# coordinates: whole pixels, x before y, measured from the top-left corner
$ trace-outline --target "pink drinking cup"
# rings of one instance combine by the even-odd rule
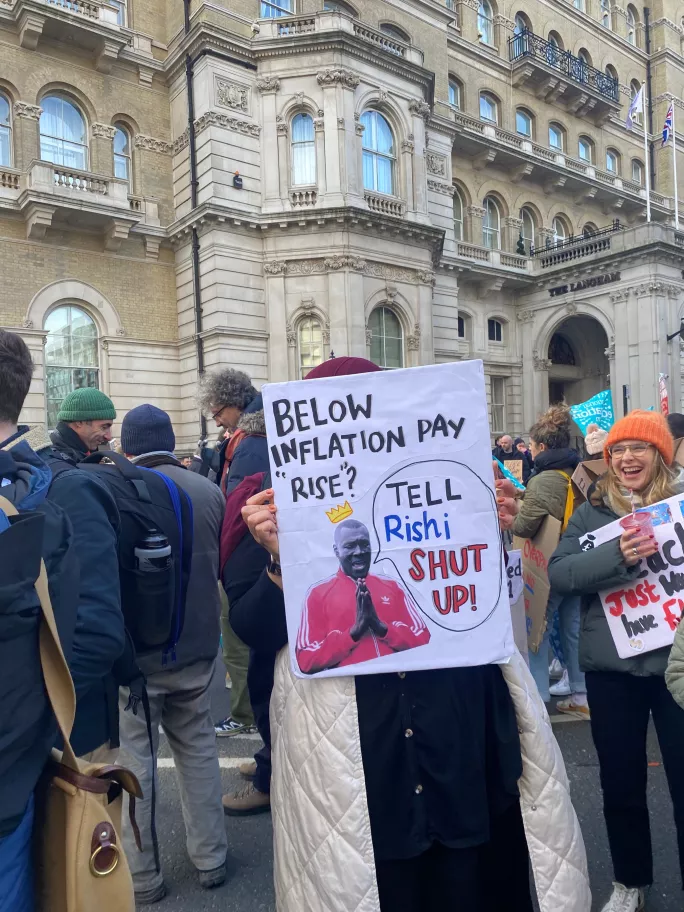
[[[637,512],[628,514],[619,520],[620,526],[626,531],[637,530],[644,536],[653,535],[653,530],[652,517],[650,511],[639,511]]]

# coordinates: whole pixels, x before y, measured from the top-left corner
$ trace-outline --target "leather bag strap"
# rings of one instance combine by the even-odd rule
[[[79,766],[69,740],[74,721],[76,706],[75,692],[71,675],[63,652],[51,603],[46,568],[41,558],[40,572],[35,587],[41,606],[42,616],[39,637],[40,657],[47,694],[63,738],[64,745],[61,763],[79,773]],[[0,495],[0,508],[9,516],[17,516],[18,512],[13,504]]]

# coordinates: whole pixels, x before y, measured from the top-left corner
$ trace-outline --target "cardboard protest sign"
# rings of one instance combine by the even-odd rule
[[[550,589],[548,578],[548,563],[559,542],[562,523],[548,514],[532,539],[513,538],[513,547],[520,550],[522,555],[522,576],[529,649],[536,653],[543,639],[546,629],[546,611]]]
[[[493,479],[483,366],[479,361],[267,385],[263,393],[274,492],[278,510],[280,551],[292,669],[299,677],[360,674],[483,664],[506,660],[514,649]]]
[[[589,490],[591,486],[606,470],[606,462],[602,459],[596,459],[592,460],[588,460],[578,465],[572,476],[573,489],[575,498],[575,510],[583,502],[587,499]]]
[[[506,567],[513,633],[516,646],[523,657],[527,658],[528,650],[526,618],[523,594],[522,569],[522,556],[520,551],[508,551],[508,563]]]
[[[611,391],[604,390],[583,403],[570,407],[570,413],[583,434],[586,435],[588,424],[596,424],[600,429],[608,431],[615,422]]]
[[[684,607],[684,497],[679,495],[638,511],[650,513],[654,532],[659,548],[657,553],[639,563],[639,574],[632,584],[603,591],[599,593],[606,617],[619,657],[625,658],[671,645]],[[624,531],[618,520],[582,537],[579,542],[582,550],[587,551],[620,537]]]
[[[503,464],[505,468],[515,479],[515,480],[521,484],[523,483],[523,462],[519,459],[513,459],[509,460],[504,460]]]

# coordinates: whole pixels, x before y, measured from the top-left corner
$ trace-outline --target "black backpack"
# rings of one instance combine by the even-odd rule
[[[80,462],[78,468],[93,473],[106,487],[117,505],[121,522],[118,547],[122,610],[126,627],[138,655],[162,650],[165,662],[167,655],[175,661],[175,647],[183,630],[187,589],[191,567],[193,543],[193,513],[190,498],[176,483],[162,473],[135,465],[122,455],[112,452],[97,452]],[[139,570],[134,550],[145,537],[156,533],[163,533],[171,548],[170,567],[150,573]],[[103,457],[114,464],[102,464]]]

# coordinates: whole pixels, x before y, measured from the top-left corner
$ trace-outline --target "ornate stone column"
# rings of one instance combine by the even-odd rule
[[[21,170],[27,170],[32,161],[40,159],[39,136],[39,121],[42,110],[40,106],[18,101],[13,104],[15,161],[15,166]]]
[[[479,246],[483,246],[483,222],[485,215],[485,209],[478,206],[469,206],[466,211],[467,219],[467,235],[471,243]]]
[[[275,260],[268,260],[264,265],[267,314],[267,323],[269,332],[268,347],[268,377],[271,382],[285,381],[289,379],[288,368],[288,349],[283,344],[283,340],[287,338],[288,331],[286,309],[285,288],[285,275],[287,268],[286,262]]]
[[[277,155],[277,162],[271,160],[263,170],[263,188],[264,211],[282,211],[281,192],[282,169],[283,153],[287,162],[287,136],[282,137],[279,133],[279,128],[283,125],[287,134],[287,125],[277,123],[276,94],[280,88],[280,79],[276,76],[266,75],[257,77],[256,82],[257,90],[261,93],[263,136],[263,149],[271,151],[271,156]],[[287,193],[287,181],[282,190]]]
[[[355,165],[357,139],[355,130],[354,109],[354,92],[360,82],[360,77],[350,70],[340,67],[327,67],[317,73],[317,81],[322,90],[327,184],[325,205],[343,205],[347,195],[356,196],[359,200],[363,195],[361,173]],[[346,183],[343,183],[343,176],[346,172]]]
[[[114,176],[113,140],[115,135],[115,126],[95,122],[91,126],[91,134],[89,171],[109,176]],[[129,152],[132,162],[132,148]]]
[[[515,253],[522,227],[522,220],[514,217],[505,217],[502,221],[503,232],[502,245],[503,249],[508,252]]]
[[[425,124],[431,113],[430,105],[422,99],[409,101],[409,109],[413,115],[412,135],[407,138],[419,152],[413,156],[413,196],[406,196],[409,200],[409,205],[423,221],[427,219],[428,208],[427,193],[427,169],[425,156],[423,152],[426,146],[426,135]]]

